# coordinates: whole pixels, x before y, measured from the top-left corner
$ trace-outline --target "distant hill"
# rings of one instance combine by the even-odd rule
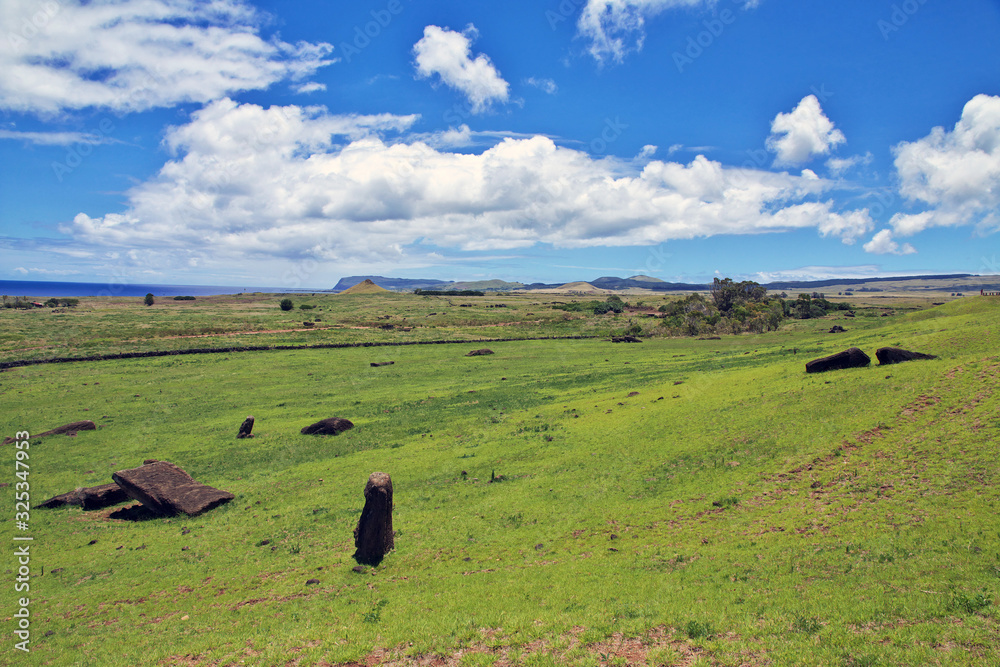
[[[470,281],[463,281],[451,283],[444,287],[439,287],[438,289],[470,290],[493,291],[508,291],[524,288],[524,284],[519,282],[511,282],[496,279],[492,280]]]
[[[341,295],[374,294],[385,294],[391,292],[379,286],[369,279],[365,279],[365,280],[344,290],[339,293]]]
[[[577,292],[588,292],[599,293],[601,289],[592,284],[585,282],[579,281],[577,282],[567,283],[560,286],[556,289]]]
[[[393,291],[411,291],[418,288],[425,289],[441,289],[452,283],[448,281],[429,279],[413,279],[391,278],[380,276],[349,276],[341,279],[332,290],[340,292],[366,280],[371,281],[382,288]]]
[[[333,291],[343,291],[367,279],[381,287],[392,291],[411,292],[415,289],[500,291],[563,290],[587,291],[591,289],[618,291],[632,289],[640,289],[658,292],[677,292],[706,291],[711,288],[711,284],[675,283],[643,275],[638,275],[627,278],[604,276],[588,281],[571,281],[567,283],[525,283],[494,280],[456,282],[431,279],[407,279],[376,276],[354,276],[342,278]],[[977,291],[982,288],[993,291],[1000,289],[1000,276],[976,276],[972,274],[947,274],[939,275],[832,279],[813,281],[777,281],[764,284],[769,291],[806,292],[829,290],[854,291]]]
[[[361,282],[368,280],[377,285],[390,291],[405,292],[411,292],[416,289],[435,290],[469,290],[492,291],[509,291],[525,288],[524,284],[519,282],[508,282],[500,280],[465,281],[458,282],[429,279],[413,279],[391,278],[380,276],[349,276],[341,279],[332,290],[341,292]]]

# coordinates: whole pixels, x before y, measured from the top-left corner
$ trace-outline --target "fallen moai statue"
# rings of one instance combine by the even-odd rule
[[[55,496],[33,506],[37,508],[44,508],[48,509],[71,505],[77,505],[88,511],[101,509],[127,501],[131,498],[115,483],[111,483],[93,487],[81,488]]]
[[[839,370],[851,368],[865,367],[869,365],[872,359],[856,346],[848,349],[829,356],[813,360],[806,364],[806,372],[811,373],[824,372],[832,370]]]
[[[641,343],[642,341],[638,338],[634,336],[628,335],[622,336],[615,336],[611,339],[613,343]]]
[[[474,350],[467,353],[465,356],[470,357],[474,356],[493,355],[494,353],[493,351],[487,348],[482,349]]]
[[[75,436],[78,431],[93,430],[97,428],[94,422],[89,420],[73,422],[44,432],[31,435],[31,439],[53,435],[58,435],[62,434],[71,436]],[[4,445],[12,443],[15,439],[11,437],[6,437],[1,444]]]
[[[343,418],[335,417],[321,420],[310,425],[302,428],[300,434],[326,435],[337,435],[342,432],[350,429],[354,426],[352,422]]]
[[[390,476],[382,472],[374,472],[370,476],[364,489],[365,504],[354,533],[356,551],[353,557],[359,564],[378,565],[387,553],[394,548],[394,532],[392,527],[393,489]]]
[[[147,460],[143,465],[137,468],[118,471],[112,474],[114,481],[131,497],[137,500],[154,513],[167,516],[182,513],[194,517],[234,498],[234,494],[199,483],[180,467],[165,461]]]
[[[931,359],[938,358],[934,355],[926,354],[893,347],[882,347],[875,352],[880,365],[887,365],[905,362],[914,360]]]

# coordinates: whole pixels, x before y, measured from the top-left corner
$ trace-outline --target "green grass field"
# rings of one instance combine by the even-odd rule
[[[775,333],[708,340],[654,337],[641,344],[614,344],[598,339],[490,343],[494,356],[464,357],[476,344],[238,353],[32,366],[0,372],[3,433],[38,432],[75,420],[94,419],[100,430],[31,441],[31,501],[109,481],[112,472],[153,458],[175,462],[200,481],[235,493],[235,500],[200,517],[125,521],[77,508],[31,511],[31,655],[14,650],[11,631],[0,663],[51,665],[318,665],[341,664],[555,665],[1000,665],[1000,485],[997,438],[1000,427],[1000,300],[971,298],[891,317],[794,321]],[[16,335],[48,345],[44,357],[162,347],[175,316],[178,331],[192,325],[195,301],[158,315],[149,337],[138,335],[150,313],[135,306],[101,312],[0,314],[23,332],[6,329],[2,359],[19,358]],[[538,323],[502,327],[538,335],[607,334],[615,320],[565,320],[563,312],[514,301],[507,309],[447,308],[449,320],[408,332],[433,338],[473,337],[501,321]],[[396,549],[377,567],[354,572],[352,532],[364,503],[361,489],[373,470],[391,474],[395,490]],[[307,336],[400,336],[404,332],[347,327],[432,317],[427,298],[393,296],[347,308],[328,297],[305,299],[330,310],[307,312],[341,326],[326,333],[266,334],[285,344]],[[870,368],[806,375],[805,361],[857,344],[874,358]],[[940,358],[879,368],[873,351],[888,344],[935,354]],[[332,415],[351,419],[356,428],[335,437],[302,436],[299,428]],[[269,302],[251,324],[263,330],[288,328],[306,312],[282,313]],[[16,479],[13,446],[6,445],[3,499],[13,509]],[[203,317],[246,332],[246,310],[226,318],[219,303]],[[15,558],[8,554],[7,628],[13,630]],[[236,440],[237,427],[248,414],[256,416],[255,439]],[[848,333],[824,333],[838,322]]]

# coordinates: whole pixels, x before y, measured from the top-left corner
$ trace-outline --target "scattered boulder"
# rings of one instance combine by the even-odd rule
[[[834,325],[829,331],[829,333],[842,333],[848,331],[839,325]]]
[[[96,430],[96,425],[93,421],[87,420],[83,420],[70,423],[45,432],[31,435],[31,438],[37,438],[46,436],[63,434],[71,436],[75,436],[78,431],[92,430]],[[6,437],[1,444],[6,445],[14,442],[16,440],[11,437]]]
[[[933,355],[906,350],[901,348],[891,347],[883,347],[876,350],[876,356],[880,365],[889,365],[908,361],[926,359],[935,359],[937,355]]]
[[[634,336],[628,335],[623,336],[613,336],[611,339],[613,343],[641,343],[642,341],[638,338]]]
[[[343,418],[335,417],[321,420],[310,425],[302,428],[300,434],[326,435],[337,435],[342,432],[350,429],[354,426],[352,422]]]
[[[394,532],[392,527],[393,489],[390,476],[382,472],[374,472],[370,476],[364,488],[365,504],[354,533],[356,550],[354,557],[359,564],[378,565],[386,554],[394,548]]]
[[[469,352],[464,356],[470,357],[474,356],[493,355],[494,353],[492,350],[485,348],[481,349],[475,350]]]
[[[114,481],[132,498],[139,501],[150,510],[159,515],[173,515],[181,512],[190,516],[196,516],[209,510],[234,498],[233,494],[197,482],[180,467],[165,461],[154,461],[137,468],[118,471],[112,474]]]
[[[237,439],[253,438],[252,431],[255,420],[251,414],[243,422],[239,428]]]
[[[384,362],[370,362],[370,366],[373,367],[380,367],[394,364],[394,361],[386,361]]]
[[[871,361],[870,357],[857,347],[853,347],[829,356],[813,360],[806,364],[806,373],[813,373],[869,366]]]

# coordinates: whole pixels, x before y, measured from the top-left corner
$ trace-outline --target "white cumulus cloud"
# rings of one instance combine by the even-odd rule
[[[418,242],[467,251],[520,248],[542,243],[563,247],[652,245],[673,239],[770,232],[807,228],[849,242],[871,227],[867,211],[836,211],[832,201],[819,201],[832,182],[761,170],[729,168],[699,155],[686,164],[653,160],[641,165],[609,157],[596,159],[583,151],[558,146],[548,137],[506,138],[479,153],[452,152],[403,134],[416,119],[396,116],[336,116],[323,109],[293,106],[264,108],[225,99],[196,112],[188,124],[168,129],[164,143],[173,156],[154,177],[127,192],[127,209],[95,217],[81,213],[62,229],[84,245],[171,255],[174,262],[199,257],[236,262],[286,260],[385,264],[406,258]],[[471,132],[463,126],[456,131],[464,138]]]
[[[842,132],[834,128],[834,124],[826,117],[815,95],[808,95],[802,99],[791,113],[778,113],[772,122],[771,133],[767,140],[767,147],[776,154],[775,165],[801,165],[820,155],[828,154],[834,146],[847,142]]]
[[[423,37],[414,45],[415,63],[418,77],[429,78],[437,74],[445,84],[459,91],[468,98],[473,113],[481,113],[494,102],[506,102],[509,95],[509,85],[502,77],[488,56],[481,53],[473,58],[471,52],[471,43],[479,35],[471,23],[463,33],[432,25],[425,26]]]
[[[207,102],[238,91],[263,89],[284,78],[299,79],[332,62],[327,57],[333,47],[325,43],[288,44],[277,39],[265,40],[257,34],[258,11],[240,0],[124,0],[62,1],[6,0],[0,4],[0,22],[7,34],[0,42],[0,109],[45,115],[93,107],[122,112],[139,111],[187,102]]]
[[[930,227],[975,224],[983,231],[992,231],[1000,227],[1000,115],[1000,97],[980,94],[966,103],[960,119],[951,131],[941,127],[934,128],[928,136],[913,142],[903,142],[894,147],[895,165],[899,177],[901,194],[910,200],[930,206],[929,210],[914,214],[898,213],[889,222],[898,234],[909,235]]]
[[[911,244],[905,242],[902,246],[893,239],[892,231],[888,229],[883,229],[875,234],[871,240],[863,246],[864,251],[875,254],[883,254],[906,255],[918,252]]]

